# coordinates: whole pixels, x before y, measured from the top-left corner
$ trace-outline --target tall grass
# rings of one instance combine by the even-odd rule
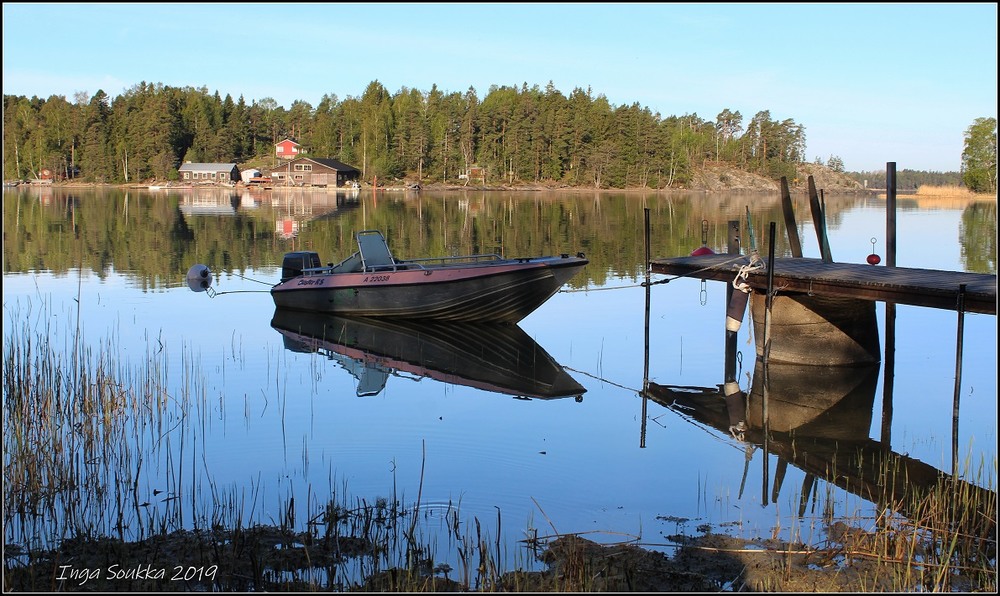
[[[888,503],[872,531],[857,533],[843,551],[846,556],[873,559],[883,564],[890,585],[897,591],[927,590],[936,591],[996,591],[997,495],[995,488],[995,463],[988,467],[983,461],[973,467],[967,459],[961,476],[976,478],[975,484],[944,477],[928,490],[907,495],[904,502]],[[906,517],[895,514],[899,511],[907,511]],[[980,490],[978,484],[986,486],[988,490]],[[886,478],[892,472],[885,470]]]

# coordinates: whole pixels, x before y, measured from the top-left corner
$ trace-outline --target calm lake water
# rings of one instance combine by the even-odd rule
[[[751,219],[760,253],[766,257],[768,223],[778,222],[778,255],[788,254],[778,195],[551,192],[336,193],[53,189],[4,190],[4,351],[16,335],[45,336],[58,354],[69,354],[78,335],[92,357],[108,351],[117,365],[143,371],[151,360],[168,386],[160,427],[127,433],[114,462],[80,464],[94,485],[125,485],[144,506],[124,517],[126,535],[148,534],[159,522],[185,527],[239,507],[243,523],[279,523],[293,497],[299,526],[335,495],[369,503],[383,497],[420,505],[428,519],[457,506],[464,524],[477,519],[514,554],[527,534],[581,533],[604,543],[630,539],[670,552],[668,535],[712,531],[747,537],[782,535],[817,541],[823,514],[870,521],[880,507],[798,465],[788,453],[765,453],[749,434],[742,442],[691,407],[673,407],[642,396],[643,383],[713,389],[724,382],[726,284],[681,278],[651,287],[647,329],[643,231],[645,210],[649,209],[652,258],[685,255],[705,243],[724,253],[727,221]],[[586,390],[581,397],[527,398],[490,389],[480,379],[434,378],[428,371],[375,357],[360,362],[326,344],[315,351],[275,330],[268,286],[279,279],[282,254],[289,250],[315,249],[325,262],[339,260],[354,250],[352,234],[361,229],[382,229],[395,255],[402,258],[497,251],[513,256],[584,252],[591,260],[585,271],[519,325],[539,361],[547,354]],[[807,412],[801,421],[819,454],[840,440],[885,449],[920,468],[951,472],[958,313],[898,305],[889,413],[883,368],[839,407],[841,384],[854,386],[859,377],[847,371],[831,381],[810,370],[781,382],[819,395],[834,413]],[[924,203],[900,196],[897,215],[898,266],[996,273],[996,203]],[[958,431],[962,477],[977,484],[995,480],[997,435],[997,321],[992,315],[965,314]],[[873,250],[885,258],[885,202],[876,197],[831,197],[825,199],[831,248],[836,261],[862,263]],[[20,515],[7,506],[4,544],[55,540],[70,533],[62,520]],[[114,497],[80,505],[95,531],[116,533]],[[750,393],[755,357],[749,318],[739,333],[740,385]],[[806,200],[794,197],[805,257],[820,256]],[[191,292],[184,276],[197,263],[214,271],[214,292]],[[467,357],[507,340],[474,336]],[[885,304],[877,305],[880,334],[885,332]],[[697,398],[717,410],[721,396]]]

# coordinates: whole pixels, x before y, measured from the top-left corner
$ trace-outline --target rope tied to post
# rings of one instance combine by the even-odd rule
[[[750,262],[740,267],[732,283],[734,288],[742,292],[749,294],[752,290],[751,286],[746,281],[750,272],[762,271],[767,267],[756,250],[753,250],[749,256]]]

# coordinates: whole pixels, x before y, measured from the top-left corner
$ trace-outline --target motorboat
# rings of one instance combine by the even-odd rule
[[[318,253],[309,251],[288,252],[284,255],[281,281],[270,289],[276,308],[362,317],[424,319],[471,322],[517,323],[548,300],[589,262],[582,253],[507,259],[497,254],[481,254],[410,259],[402,260],[392,255],[382,233],[376,229],[356,232],[358,250],[337,264],[322,265]]]

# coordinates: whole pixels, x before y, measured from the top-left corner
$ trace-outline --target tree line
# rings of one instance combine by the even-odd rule
[[[492,86],[482,100],[471,86],[465,93],[403,88],[393,95],[377,80],[370,82],[360,97],[326,94],[316,107],[297,99],[287,110],[270,97],[248,103],[202,89],[141,82],[113,99],[100,89],[93,96],[78,92],[72,102],[61,96],[45,98],[4,95],[4,179],[11,180],[38,178],[44,170],[59,178],[79,178],[88,182],[125,183],[152,179],[173,180],[182,162],[219,162],[261,167],[270,162],[275,144],[285,138],[295,139],[313,156],[335,158],[360,169],[364,180],[408,179],[423,182],[456,182],[474,166],[484,172],[487,184],[551,183],[598,188],[670,188],[689,182],[695,169],[713,162],[771,178],[795,178],[795,166],[805,160],[806,128],[792,119],[775,119],[764,109],[746,121],[741,112],[724,109],[712,120],[693,114],[665,117],[637,104],[613,106],[604,95],[576,87],[567,97],[552,86]],[[900,172],[900,185],[964,183],[974,190],[996,191],[996,120],[980,118],[967,132],[962,174]],[[853,175],[860,182],[884,188],[885,173],[864,172]],[[843,173],[843,160],[831,155],[825,165]]]
[[[694,168],[716,161],[770,177],[794,176],[794,165],[804,160],[805,128],[791,119],[775,120],[767,109],[746,120],[739,111],[724,110],[712,121],[693,114],[664,117],[637,104],[612,106],[605,97],[576,87],[567,97],[552,86],[492,86],[482,99],[471,86],[465,93],[403,88],[394,94],[373,80],[359,97],[327,95],[315,106],[296,100],[287,111],[270,98],[250,102],[190,87],[180,88],[142,82],[112,99],[103,91],[76,94],[72,103],[60,95],[47,98],[4,95],[4,179],[31,179],[45,169],[57,176],[95,182],[124,183],[148,179],[175,179],[178,166],[185,161],[249,164],[268,160],[280,139],[293,138],[313,156],[335,158],[360,169],[365,179],[413,179],[429,182],[454,182],[474,166],[482,169],[489,184],[552,183],[599,188],[666,188],[688,182]]]

